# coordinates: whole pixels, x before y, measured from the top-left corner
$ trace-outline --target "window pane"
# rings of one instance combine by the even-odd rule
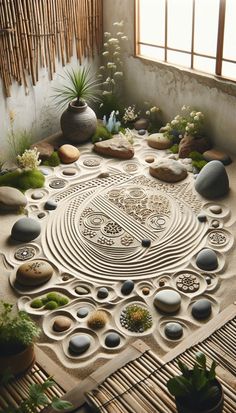
[[[156,45],[164,46],[165,38],[165,0],[139,0],[140,8],[140,41],[147,43],[158,44]]]
[[[227,78],[234,79],[235,81],[236,77],[236,64],[228,62],[224,62],[223,60],[222,67],[222,76],[226,77]]]
[[[219,8],[219,0],[195,0],[195,23],[194,46],[194,50],[196,53],[205,54],[211,56],[216,56],[217,44],[218,28]]]
[[[169,63],[173,63],[178,65],[190,68],[191,66],[191,55],[189,54],[178,52],[172,51],[168,51],[167,54],[167,60]]]
[[[168,28],[167,43],[169,47],[182,50],[191,51],[192,27],[192,0],[168,0]]]
[[[151,58],[151,59],[164,61],[164,49],[156,47],[148,46],[142,46],[141,44],[140,49],[140,54],[145,57]]]
[[[232,60],[236,60],[236,1],[234,0],[227,0],[226,3],[225,29],[224,38],[224,43],[223,56],[224,58]]]
[[[194,56],[194,66],[193,64],[194,69],[212,74],[215,74],[216,59],[211,59],[203,57],[198,56]]]

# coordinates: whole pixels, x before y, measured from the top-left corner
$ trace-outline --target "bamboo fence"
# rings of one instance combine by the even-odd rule
[[[230,381],[223,376],[220,378],[224,391],[224,413],[236,413],[236,381],[235,376],[236,372],[235,359],[236,337],[236,317],[228,322],[202,342],[186,350],[178,357],[169,362],[163,364],[159,358],[150,350],[148,350],[135,360],[131,361],[116,371],[104,380],[98,387],[87,393],[87,399],[90,405],[100,412],[107,413],[152,413],[156,412],[163,413],[176,413],[175,403],[173,399],[169,394],[166,385],[168,379],[180,373],[177,362],[179,359],[190,367],[194,364],[196,351],[202,351],[207,357],[209,362],[214,359],[223,371],[230,376]]]
[[[48,69],[49,79],[53,79],[53,74],[56,70],[56,64],[58,60],[63,65],[70,62],[74,49],[80,64],[83,58],[94,56],[95,50],[99,51],[102,44],[102,0],[0,0],[0,76],[2,79],[6,96],[9,97],[12,83],[15,81],[24,86],[26,91],[28,90],[28,75],[35,86],[39,78],[39,69],[43,67]]]

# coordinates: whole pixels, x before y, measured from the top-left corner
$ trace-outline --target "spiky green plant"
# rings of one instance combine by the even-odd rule
[[[83,106],[85,101],[88,102],[94,102],[99,101],[98,95],[99,93],[99,83],[97,79],[90,72],[90,67],[84,67],[76,70],[74,69],[65,70],[65,75],[60,75],[65,82],[54,88],[54,92],[53,98],[59,107],[60,108],[64,108],[68,103],[72,101],[75,106]]]

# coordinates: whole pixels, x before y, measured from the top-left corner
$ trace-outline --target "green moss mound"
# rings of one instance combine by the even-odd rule
[[[197,151],[193,151],[189,153],[189,158],[190,158],[194,161],[203,161],[204,159],[203,155],[199,152]]]
[[[59,297],[61,296],[56,292],[51,292],[46,295],[46,300],[49,301],[53,301],[57,302]]]
[[[34,299],[31,303],[31,307],[34,308],[40,308],[44,305],[42,300],[38,298]]]
[[[53,310],[57,308],[58,308],[58,303],[56,301],[50,300],[52,301],[48,301],[45,306],[45,309]]]
[[[42,164],[42,165],[47,166],[55,167],[59,165],[60,165],[61,162],[57,151],[54,151],[51,156],[50,156],[48,160],[45,160]]]
[[[67,297],[63,296],[59,296],[57,302],[59,306],[63,306],[67,304],[68,304],[69,300]]]
[[[171,146],[169,150],[174,154],[178,154],[179,150],[179,145],[177,144],[173,144],[175,145]]]
[[[93,144],[100,141],[106,140],[112,138],[112,134],[108,131],[106,127],[102,125],[97,125],[96,131],[94,135],[92,137],[92,142]]]
[[[193,161],[192,163],[193,167],[197,168],[199,171],[205,166],[208,162],[204,160],[200,160],[198,161]]]
[[[28,189],[33,188],[40,188],[44,186],[45,178],[43,174],[37,169],[33,169],[35,170],[29,170],[25,171],[17,170],[5,174],[0,176],[0,186],[8,186],[16,188],[22,191],[26,191]]]

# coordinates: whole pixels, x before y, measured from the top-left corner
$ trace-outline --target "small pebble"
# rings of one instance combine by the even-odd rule
[[[109,293],[108,289],[106,287],[102,287],[98,290],[97,295],[97,297],[101,299],[104,299],[108,297]]]
[[[96,177],[100,179],[106,178],[110,176],[110,173],[105,171],[103,172],[102,172]]]
[[[208,285],[211,285],[212,280],[210,276],[208,276],[205,278]]]
[[[143,287],[142,290],[143,295],[149,295],[150,291],[151,290],[147,287]]]
[[[217,205],[214,205],[209,208],[210,212],[214,213],[215,214],[220,214],[222,213],[222,209],[221,207]]]
[[[40,170],[44,176],[48,176],[51,172],[51,170],[44,168],[40,168]]]
[[[89,293],[90,292],[89,288],[83,286],[79,286],[75,288],[75,292],[79,295],[85,295]]]
[[[134,284],[133,280],[126,280],[123,284],[121,288],[121,293],[124,295],[128,295],[132,292],[134,288]]]
[[[117,347],[120,343],[120,338],[119,334],[115,333],[110,333],[106,336],[105,341],[105,345],[110,348],[112,348]]]
[[[75,168],[67,168],[62,171],[63,175],[68,176],[72,176],[76,174],[77,173],[77,169]]]
[[[31,196],[32,199],[37,200],[42,199],[44,197],[44,193],[41,191],[35,191]]]
[[[44,218],[46,214],[43,212],[42,212],[37,215],[39,219],[40,219]]]
[[[89,309],[86,307],[81,307],[77,312],[77,316],[80,318],[85,318],[89,313]]]
[[[147,130],[141,129],[138,131],[139,136],[140,135],[141,136],[145,135],[146,131]]]
[[[160,280],[159,283],[160,288],[161,287],[165,286],[165,280]]]
[[[151,243],[151,240],[147,239],[143,239],[142,242],[142,246],[146,248],[150,247]]]
[[[173,340],[178,339],[183,335],[183,328],[181,324],[176,322],[170,322],[168,323],[167,323],[164,330],[165,334],[168,338]]]
[[[151,156],[149,156],[145,158],[145,161],[148,163],[153,163],[155,160],[155,158]]]
[[[212,227],[214,228],[218,228],[220,224],[218,220],[213,220],[211,224]]]
[[[205,214],[201,213],[200,214],[199,213],[197,217],[199,221],[200,222],[206,222],[207,220],[207,218]]]
[[[64,281],[68,281],[70,277],[68,276],[70,275],[63,275],[62,280]]]
[[[56,202],[52,200],[49,200],[45,203],[44,208],[46,210],[55,210],[57,208],[57,204]]]

